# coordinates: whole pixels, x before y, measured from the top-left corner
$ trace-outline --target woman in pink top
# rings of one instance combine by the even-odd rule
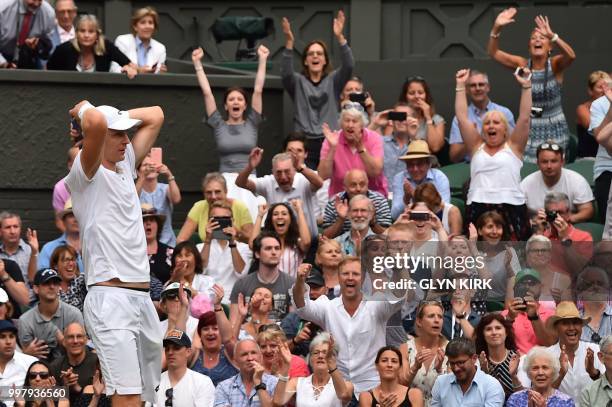
[[[346,173],[351,169],[361,169],[367,173],[369,181],[369,190],[375,191],[387,196],[387,181],[383,173],[383,148],[382,137],[377,133],[366,128],[367,122],[363,107],[357,103],[349,103],[344,106],[340,116],[341,131],[332,132],[326,122],[322,126],[325,139],[322,146],[318,171],[319,175],[324,179],[331,179],[329,195],[332,196],[344,190],[343,180]]]

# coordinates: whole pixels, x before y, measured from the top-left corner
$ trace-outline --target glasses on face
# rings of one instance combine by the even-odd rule
[[[41,372],[31,371],[29,374],[29,378],[32,380],[36,379],[38,377],[43,380],[49,378],[49,372]]]
[[[530,249],[529,251],[530,253],[541,254],[545,254],[551,251],[549,250],[551,249],[544,248],[540,248],[542,249]]]
[[[327,350],[315,350],[310,354],[315,357],[320,355],[325,356],[327,355]]]
[[[168,388],[165,393],[166,397],[165,406],[168,407],[172,407],[173,405],[173,388]]]
[[[324,52],[322,51],[310,51],[305,55],[310,56],[323,56],[324,54]]]
[[[455,361],[448,361],[448,365],[452,368],[457,367],[463,367],[470,359],[471,358],[467,358],[467,359]]]
[[[76,259],[72,257],[68,257],[70,258],[64,258],[60,261],[63,263],[69,263],[76,262]]]

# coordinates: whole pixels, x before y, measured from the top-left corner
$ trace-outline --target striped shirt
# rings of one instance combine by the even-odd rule
[[[391,213],[388,201],[382,194],[374,191],[368,190],[366,195],[372,202],[374,206],[376,214],[376,222],[385,228],[390,226],[392,222],[391,217]],[[347,191],[343,191],[331,197],[326,206],[324,211],[323,224],[323,229],[330,227],[338,217],[338,214],[335,207],[335,200],[337,195],[342,200],[349,200]],[[350,221],[347,216],[344,221],[342,233],[344,233],[350,230]]]
[[[489,374],[498,380],[502,386],[505,393],[507,397],[514,392],[512,378],[509,371],[509,367],[510,361],[512,357],[516,352],[512,350],[509,350],[505,358],[502,362],[498,364],[494,363],[491,359],[488,359],[489,369]]]

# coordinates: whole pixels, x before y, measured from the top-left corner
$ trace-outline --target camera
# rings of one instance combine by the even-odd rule
[[[430,213],[426,212],[411,212],[409,218],[410,220],[419,221],[429,221],[430,219]]]
[[[406,112],[394,111],[390,111],[388,114],[388,119],[394,121],[405,121],[407,118],[407,114]]]
[[[532,107],[531,110],[531,117],[534,118],[538,118],[542,117],[543,113],[543,109],[539,107]]]
[[[211,219],[219,224],[218,228],[214,229],[212,235],[212,239],[225,240],[231,240],[231,235],[224,233],[223,230],[224,229],[232,226],[232,218],[223,216],[224,217],[214,217]]]
[[[546,220],[547,222],[552,224],[556,220],[558,215],[557,211],[546,211]]]
[[[368,97],[368,93],[366,92],[362,92],[364,93],[350,93],[349,96],[349,100],[352,102],[358,103],[365,107],[365,102]]]

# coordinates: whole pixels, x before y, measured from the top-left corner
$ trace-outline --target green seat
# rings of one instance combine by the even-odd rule
[[[577,136],[571,133],[570,132],[567,150],[565,154],[565,162],[568,163],[572,163],[576,160],[578,147],[578,140]]]
[[[536,164],[532,163],[524,162],[520,172],[521,174],[521,179],[524,179],[529,175],[539,170],[538,166]]]
[[[593,173],[594,160],[586,159],[581,159],[569,164],[565,164],[565,168],[570,169],[577,172],[585,178],[593,190],[594,186]]]
[[[194,244],[196,245],[202,242],[197,231],[188,239]],[[174,232],[176,236],[178,236],[180,232],[180,229],[174,229]]]
[[[460,198],[456,197],[452,196],[454,197],[451,197],[451,204],[455,205],[460,211],[461,214],[463,219],[465,219],[465,205],[466,205],[464,200]]]
[[[590,233],[593,238],[593,242],[599,242],[602,237],[604,229],[604,225],[597,223],[586,222],[584,223],[579,223],[574,225],[576,228]]]
[[[448,178],[449,180],[451,195],[457,197],[463,197],[463,186],[470,177],[470,165],[467,163],[456,163],[439,168]]]

